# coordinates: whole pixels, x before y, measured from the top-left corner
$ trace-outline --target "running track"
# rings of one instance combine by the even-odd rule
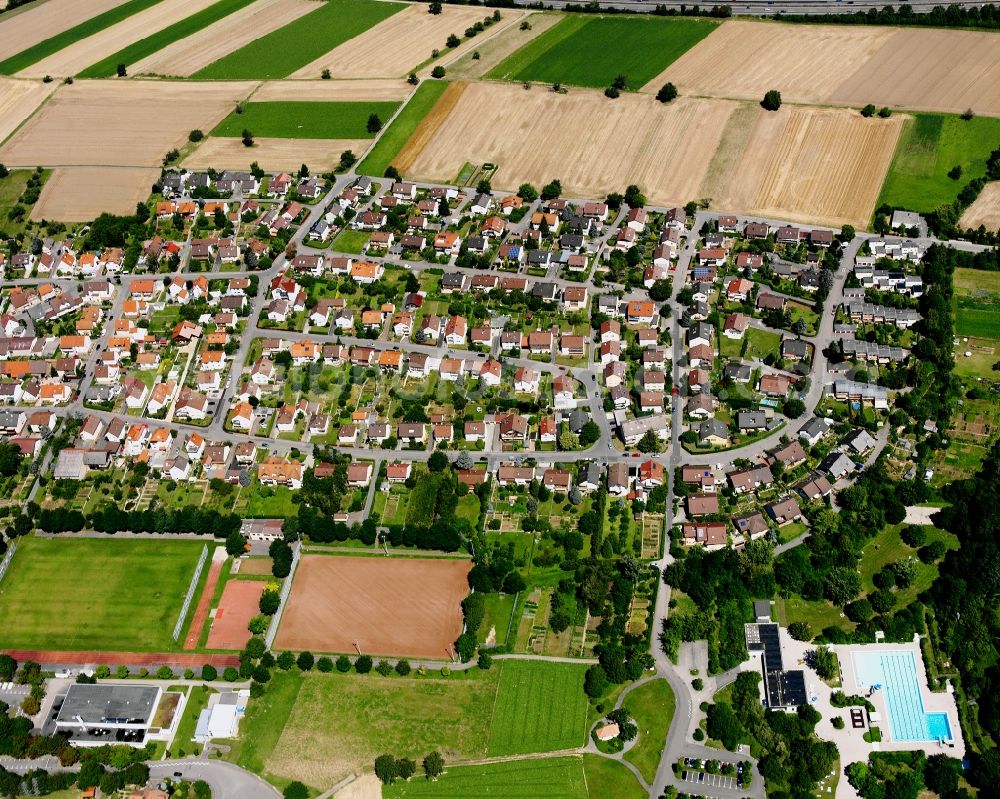
[[[120,665],[149,667],[165,665],[177,668],[189,668],[196,669],[208,663],[220,669],[229,666],[239,666],[239,659],[237,655],[204,654],[190,653],[156,653],[24,650],[1,650],[19,662],[31,660],[43,664],[64,665],[69,666],[102,665],[115,666]]]
[[[201,633],[208,617],[211,603],[224,561],[217,560],[213,557],[211,561],[207,579],[190,623],[183,648],[187,650],[192,650],[197,648]]]

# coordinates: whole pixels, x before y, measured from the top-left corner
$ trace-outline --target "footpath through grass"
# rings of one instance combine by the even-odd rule
[[[58,52],[66,47],[122,21],[135,14],[159,3],[162,0],[130,0],[120,5],[40,42],[0,62],[0,74],[12,75]]]
[[[18,649],[124,650],[131,651],[171,651],[180,648],[171,636],[204,543],[190,541],[56,538],[27,537],[19,540],[17,553],[0,588],[0,637],[6,647]]]
[[[969,180],[986,175],[986,159],[1000,141],[1000,119],[981,117],[965,120],[956,115],[913,113],[913,118],[905,121],[878,203],[925,213],[954,200]],[[962,176],[956,180],[948,177],[948,172],[955,166],[962,166]]]
[[[620,74],[627,76],[627,89],[635,91],[655,77],[685,52],[713,31],[717,23],[703,19],[671,18],[602,17],[596,16],[570,15],[507,58],[487,74],[488,78],[519,81],[556,82],[589,87],[607,87]]]
[[[197,72],[193,77],[200,79],[250,79],[283,78],[314,61],[326,53],[404,8],[405,4],[370,0],[324,0],[317,9],[250,43]]]
[[[430,111],[448,87],[448,83],[443,81],[429,80],[422,83],[390,126],[384,133],[371,151],[358,167],[358,172],[365,175],[381,177],[415,131],[420,122]]]
[[[676,708],[675,696],[668,682],[663,679],[656,679],[633,690],[626,695],[623,705],[631,714],[639,729],[639,738],[636,744],[624,755],[625,759],[637,767],[647,782],[652,783],[655,778],[669,727]]]
[[[488,750],[489,756],[496,756],[568,749],[583,745],[586,732],[587,701],[583,689],[585,667],[544,661],[512,660],[503,662]]]
[[[400,104],[392,101],[330,102],[287,101],[269,102],[248,102],[241,113],[231,112],[211,133],[216,136],[241,137],[243,129],[249,129],[256,137],[315,139],[362,139],[371,138],[375,135],[367,130],[367,123],[371,113],[377,114],[383,123],[389,119]]]
[[[138,62],[169,45],[194,34],[210,25],[251,4],[257,0],[220,0],[214,4],[134,43],[107,57],[79,73],[80,78],[97,78],[110,77],[116,74],[117,65],[123,63],[129,66]]]

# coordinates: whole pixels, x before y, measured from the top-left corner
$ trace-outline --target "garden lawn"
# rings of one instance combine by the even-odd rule
[[[384,122],[392,116],[399,104],[395,102],[332,102],[277,101],[273,102],[248,102],[241,113],[232,112],[212,131],[212,135],[226,137],[241,137],[244,129],[249,129],[256,137],[277,138],[324,139],[356,139],[371,138],[374,134],[367,130],[369,115],[374,113]]]
[[[200,79],[258,79],[286,77],[301,68],[404,8],[405,4],[370,0],[327,0],[317,5],[317,9],[280,28],[261,37],[197,72],[193,77]]]
[[[489,755],[495,756],[559,750],[579,747],[585,742],[587,702],[583,689],[585,667],[568,664],[534,661],[503,661],[489,744]]]
[[[637,743],[624,755],[625,759],[637,767],[649,784],[654,781],[668,731],[676,706],[675,696],[668,682],[662,679],[657,679],[639,686],[627,694],[622,705],[630,712],[639,729],[639,737]]]
[[[955,115],[913,113],[913,119],[905,121],[878,203],[925,213],[954,200],[969,180],[985,175],[985,161],[1000,139],[1000,119],[977,116],[967,121]],[[946,174],[957,164],[964,170],[959,180],[953,180]]]
[[[194,736],[200,711],[206,708],[210,694],[215,694],[216,690],[205,685],[197,685],[192,687],[174,738],[172,753],[178,757],[193,753],[201,753],[202,745],[192,741]]]
[[[442,477],[440,473],[435,474],[418,474],[415,487],[411,490],[407,510],[406,518],[409,525],[420,524],[425,524],[433,518],[436,505],[436,499]]]
[[[428,114],[449,85],[443,81],[430,80],[422,83],[408,101],[403,109],[357,168],[359,174],[381,177],[412,135],[423,118]]]
[[[383,799],[400,799],[404,797],[444,799],[478,799],[482,797],[502,796],[506,799],[588,799],[588,785],[584,778],[584,769],[579,758],[566,757],[530,760],[514,761],[469,766],[446,766],[445,772],[436,782],[418,778],[382,787]],[[618,794],[611,792],[601,796],[617,798]]]
[[[160,0],[131,0],[38,43],[23,51],[14,55],[0,63],[0,74],[12,75],[77,42],[122,21],[135,14],[157,4]]]
[[[756,357],[762,360],[769,354],[777,356],[780,352],[781,334],[773,331],[750,327],[745,334],[747,345],[745,355],[748,359]]]
[[[583,756],[584,773],[589,796],[598,799],[605,797],[613,797],[617,799],[645,799],[648,795],[633,775],[625,766],[612,760],[593,754],[588,754]]]
[[[501,646],[506,644],[512,618],[515,600],[515,595],[492,593],[486,595],[485,612],[483,622],[480,627],[478,638],[480,644],[487,640],[491,631],[495,628],[494,642],[490,645]]]
[[[818,635],[827,627],[836,627],[849,632],[853,630],[856,625],[843,616],[841,608],[824,599],[814,601],[806,600],[798,596],[786,598],[778,598],[776,602],[778,621],[781,625],[786,627],[794,622],[800,621],[809,624],[813,635]]]
[[[558,82],[581,86],[608,87],[619,74],[627,76],[627,89],[635,91],[662,72],[669,65],[714,30],[716,23],[706,20],[570,15],[503,61],[487,75],[491,78],[519,81]]]
[[[5,237],[12,237],[23,230],[25,222],[30,214],[31,206],[24,206],[25,212],[23,219],[17,222],[13,221],[9,215],[12,209],[19,204],[19,200],[27,186],[27,183],[34,170],[24,169],[10,170],[8,177],[0,178],[0,229]]]
[[[471,493],[459,499],[455,513],[456,517],[462,519],[468,520],[474,529],[477,526],[480,513],[480,502],[478,497]]]
[[[128,46],[91,66],[79,73],[79,77],[88,78],[99,78],[115,76],[118,64],[132,65],[169,45],[193,34],[250,4],[256,0],[220,0],[211,6]]]
[[[361,254],[371,237],[371,233],[369,232],[347,228],[341,232],[333,242],[332,249],[337,252],[342,252],[352,254]]]
[[[252,518],[269,518],[295,516],[298,512],[298,506],[293,501],[294,492],[290,489],[281,486],[271,487],[263,486],[255,482],[251,487],[243,489],[244,492],[251,492],[245,516]],[[263,493],[268,492],[269,496]]]
[[[955,330],[957,335],[990,339],[1000,342],[1000,273],[968,269],[956,269],[954,275],[955,290],[953,299],[955,314]]]
[[[188,541],[54,538],[27,537],[20,540],[15,558],[0,587],[0,628],[4,647],[18,649],[171,651],[179,647],[171,636],[204,543]]]

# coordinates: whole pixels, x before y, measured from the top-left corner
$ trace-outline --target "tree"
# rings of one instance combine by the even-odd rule
[[[313,668],[314,662],[314,657],[311,652],[305,651],[299,654],[296,660],[296,664],[301,671],[309,671]]]
[[[449,463],[447,455],[442,450],[435,450],[428,459],[428,469],[432,472],[440,472],[445,470]]]
[[[127,67],[125,63],[118,63],[116,66],[116,73],[117,77],[127,77]]]
[[[824,596],[839,607],[845,605],[857,596],[861,589],[861,576],[852,568],[838,567],[830,570],[824,581]]]
[[[623,74],[619,73],[614,79],[611,85],[619,90],[623,90],[627,88],[627,77]]]
[[[203,131],[199,129],[193,129],[189,134],[188,138],[190,142],[197,142],[202,140],[204,136]]]
[[[227,536],[226,543],[226,552],[232,557],[236,557],[246,554],[247,540],[238,530],[234,530]]]
[[[638,443],[637,447],[639,451],[649,455],[660,451],[660,441],[654,432],[650,430],[645,433]]]
[[[528,183],[523,183],[518,187],[517,195],[525,202],[531,203],[538,198],[538,192],[532,184]]]
[[[352,150],[345,150],[340,154],[339,166],[342,171],[345,171],[351,168],[357,161],[357,157]]]
[[[309,795],[308,788],[301,782],[297,781],[293,781],[286,786],[283,792],[283,799],[308,799]]]
[[[589,667],[585,675],[584,690],[588,697],[595,698],[602,696],[608,688],[608,677],[603,667],[599,664],[595,664]]]
[[[961,761],[943,754],[937,753],[927,758],[923,774],[925,786],[941,797],[949,796],[957,790],[960,777],[963,771]]]
[[[540,195],[541,199],[545,201],[555,199],[560,196],[562,191],[561,182],[557,179],[551,181],[542,188]]]
[[[201,680],[209,682],[214,681],[218,675],[217,669],[212,664],[206,664],[202,666],[201,673]]]
[[[640,188],[634,184],[630,184],[626,189],[623,198],[626,204],[633,208],[644,207],[646,203],[646,197],[641,192]]]
[[[881,107],[878,112],[878,116],[881,118],[890,118],[892,111],[887,107]]]
[[[837,657],[827,646],[821,646],[815,651],[814,662],[814,666],[817,673],[822,679],[834,679],[837,675],[839,671],[839,665]]]
[[[21,450],[17,445],[5,441],[0,443],[0,475],[7,477],[13,476],[18,470],[23,459],[23,454]]]
[[[242,133],[242,142],[245,147],[249,148],[254,146],[254,140],[253,133],[248,129],[244,129]]]
[[[445,764],[443,758],[438,751],[432,751],[424,758],[422,763],[426,778],[431,780],[435,779],[443,773]]]
[[[417,85],[419,82],[419,80],[414,72],[411,72],[408,77],[407,80],[410,85]]]
[[[261,593],[259,601],[259,611],[266,616],[271,616],[276,613],[280,605],[280,592],[271,590],[266,590]]]
[[[389,754],[383,754],[376,758],[374,764],[374,770],[377,777],[382,784],[392,784],[398,777],[396,758]]]
[[[783,406],[783,412],[788,419],[797,419],[805,413],[806,407],[803,401],[798,399],[792,399],[786,401]]]
[[[649,295],[651,299],[658,302],[662,302],[669,299],[672,291],[672,281],[669,279],[660,279],[655,281],[649,290]]]
[[[437,79],[444,79],[446,72],[443,66],[438,65],[433,68],[431,72],[431,77]]]
[[[373,661],[371,657],[367,655],[361,655],[355,660],[354,665],[355,671],[359,674],[367,674],[373,669]]]
[[[399,778],[407,781],[416,771],[416,763],[412,759],[406,758],[401,758],[396,760],[396,771]]]
[[[876,108],[874,104],[869,103],[861,109],[861,115],[866,118],[871,117],[875,114]]]
[[[455,34],[450,34],[446,41],[446,46],[451,49],[458,47],[462,40]]]
[[[917,549],[925,544],[927,537],[927,533],[925,529],[917,525],[910,525],[901,530],[900,536],[904,543],[913,548]]]
[[[961,165],[956,165],[947,173],[949,178],[956,181],[962,178],[963,170]]]
[[[776,111],[780,108],[782,101],[780,92],[773,89],[765,93],[761,105],[764,109],[770,111]]]
[[[616,87],[612,85],[605,89],[604,94],[607,98],[612,99],[617,99],[620,95],[620,90]]]
[[[372,134],[378,133],[382,127],[382,121],[377,113],[371,113],[368,118],[367,123],[367,131]]]
[[[801,641],[809,641],[812,637],[811,629],[808,623],[799,621],[795,622],[792,622],[788,627],[789,634],[796,640]]]
[[[478,181],[477,186],[477,191],[482,194],[488,194],[492,192],[492,186],[490,180],[487,178],[483,178]]]
[[[442,12],[442,3],[435,0],[435,2],[430,2],[428,8],[429,13],[433,15],[440,15]]]
[[[677,98],[679,92],[671,81],[662,86],[655,97],[660,103],[668,103]]]

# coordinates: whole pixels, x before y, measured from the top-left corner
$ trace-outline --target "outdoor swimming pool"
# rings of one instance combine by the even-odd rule
[[[889,718],[890,735],[893,741],[923,741],[952,740],[952,734],[946,713],[927,713],[924,708],[914,654],[910,651],[871,651],[867,652],[854,652],[852,656],[858,689],[866,693],[871,686],[880,685],[879,692],[883,695]]]

